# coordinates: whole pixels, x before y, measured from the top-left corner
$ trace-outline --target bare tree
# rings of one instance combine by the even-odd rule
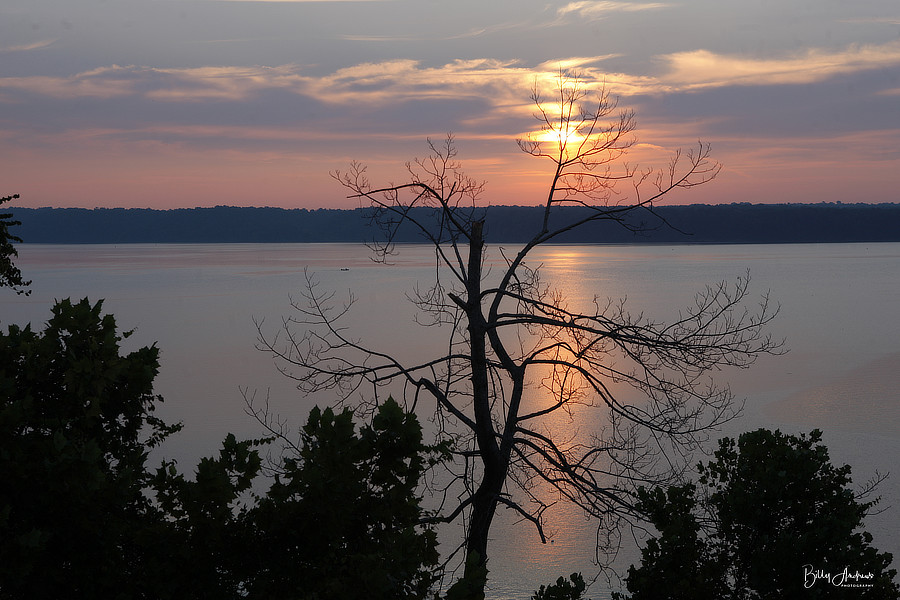
[[[576,504],[614,533],[623,520],[636,519],[635,488],[673,481],[682,475],[688,454],[705,441],[707,432],[736,415],[736,404],[728,387],[717,386],[709,375],[723,366],[748,367],[758,355],[779,348],[762,330],[777,311],[763,295],[757,307],[747,308],[749,278],[705,288],[673,323],[661,323],[627,311],[624,301],[595,300],[590,310],[573,309],[525,262],[533,250],[570,230],[601,220],[636,229],[635,213],[653,213],[656,202],[677,188],[689,188],[713,180],[720,168],[702,142],[691,151],[676,152],[666,169],[642,171],[624,161],[633,144],[634,114],[619,110],[605,88],[589,107],[585,102],[589,94],[580,79],[560,74],[554,102],[545,103],[536,86],[532,96],[541,131],[518,142],[523,152],[550,161],[554,170],[540,224],[530,241],[515,253],[500,251],[500,266],[485,272],[484,208],[478,206],[483,184],[462,174],[452,136],[439,145],[429,141],[430,155],[407,164],[408,182],[384,186],[372,186],[361,164],[333,173],[334,178],[369,207],[386,236],[373,247],[378,258],[387,259],[400,226],[415,228],[433,246],[438,266],[433,284],[410,295],[422,315],[448,334],[447,353],[409,365],[353,339],[339,323],[349,304],[340,307],[309,278],[303,301],[293,303],[296,312],[272,338],[261,333],[262,344],[305,393],[336,389],[347,400],[363,385],[402,381],[409,407],[431,398],[440,434],[453,437],[458,459],[454,492],[443,497],[455,501],[442,512],[443,520],[465,519],[466,580],[474,580],[483,593],[484,580],[477,582],[488,557],[488,536],[497,507],[509,507],[531,523],[545,542],[543,513],[551,501],[546,491]],[[545,423],[560,410],[579,420],[591,409],[601,412],[609,424],[590,438],[554,435]],[[647,400],[630,402],[617,392],[626,384],[640,391]],[[543,395],[538,409],[526,402],[528,393]]]

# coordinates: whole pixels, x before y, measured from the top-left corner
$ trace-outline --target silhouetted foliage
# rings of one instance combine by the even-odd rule
[[[158,349],[146,346],[123,356],[119,343],[131,333],[117,333],[116,320],[86,299],[74,304],[67,299],[57,303],[43,332],[11,325],[0,341],[0,600],[44,598],[201,599],[416,599],[425,598],[436,578],[437,542],[416,492],[423,469],[446,456],[445,448],[423,446],[420,423],[391,399],[379,406],[371,422],[356,430],[351,412],[314,409],[296,442],[281,434],[286,453],[270,465],[278,474],[266,492],[259,446],[275,439],[241,441],[227,435],[218,456],[200,460],[192,479],[184,476],[170,460],[154,471],[146,469],[148,452],[177,430],[152,415],[161,398],[151,392],[158,366]]]
[[[155,471],[150,483],[167,526],[156,544],[149,544],[147,548],[158,567],[159,576],[155,591],[156,597],[220,600],[245,598],[246,579],[251,573],[246,566],[252,561],[250,534],[244,521],[253,504],[249,490],[261,471],[262,461],[258,451],[253,448],[263,441],[238,441],[230,433],[224,441],[217,457],[203,458],[196,467],[193,480],[189,480],[179,473],[173,461],[168,461]]]
[[[246,519],[252,534],[250,550],[246,559],[251,566],[245,589],[249,598],[317,598],[424,599],[436,580],[435,567],[439,561],[435,531],[421,524],[426,516],[417,493],[420,477],[432,461],[441,459],[446,451],[423,445],[421,427],[415,415],[405,412],[390,398],[375,412],[372,422],[356,431],[350,410],[313,409],[297,443],[291,444],[296,452],[278,465],[275,482]]]
[[[419,421],[390,399],[380,406],[370,423],[356,429],[351,411],[314,408],[296,441],[281,432],[267,440],[237,442],[233,435],[226,438],[218,458],[202,459],[192,482],[179,473],[172,462],[159,469],[152,483],[162,508],[175,527],[169,541],[180,557],[169,564],[177,569],[167,577],[170,597],[271,599],[335,599],[359,597],[375,599],[424,599],[436,581],[437,543],[434,531],[422,523],[427,519],[417,494],[420,475],[431,461],[440,459],[444,451],[424,446]],[[285,454],[271,465],[275,479],[265,494],[247,494],[264,465],[255,446],[278,438],[285,443]]]
[[[532,600],[582,600],[586,587],[586,583],[580,573],[572,573],[567,580],[560,576],[555,583],[545,587],[542,584],[532,597]]]
[[[785,598],[847,598],[849,593],[858,598],[896,599],[900,595],[895,570],[889,568],[893,556],[871,547],[872,535],[862,529],[864,517],[877,501],[864,500],[879,480],[872,481],[860,494],[850,490],[850,466],[833,467],[818,430],[797,436],[761,429],[721,441],[714,460],[700,467],[699,484],[641,490],[639,505],[659,532],[642,551],[642,565],[630,568],[626,580],[631,600],[716,599],[720,598],[778,600]]]
[[[119,342],[130,333],[118,334],[113,316],[101,314],[102,303],[90,304],[86,299],[74,304],[67,299],[57,303],[43,333],[12,325],[0,337],[0,479],[0,598],[140,598],[156,574],[146,570],[139,541],[155,526],[154,510],[144,491],[149,480],[145,465],[147,453],[178,427],[168,427],[152,414],[159,397],[152,394],[152,383],[159,367],[156,347],[145,347],[121,356]]]
[[[31,282],[23,280],[20,269],[14,265],[13,260],[18,254],[13,242],[21,243],[22,239],[10,233],[9,228],[13,226],[21,225],[20,221],[12,220],[12,213],[1,213],[0,218],[0,287],[11,287],[19,294],[30,295],[30,290],[21,289],[29,286]],[[0,198],[0,205],[19,198],[19,194]]]

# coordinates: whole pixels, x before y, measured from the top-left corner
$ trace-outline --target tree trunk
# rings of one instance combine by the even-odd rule
[[[465,577],[471,584],[479,579],[480,596],[476,591],[472,598],[483,597],[486,572],[488,534],[507,472],[508,462],[502,455],[493,424],[487,352],[487,329],[481,305],[481,271],[483,255],[483,220],[472,224],[467,280],[467,315],[471,357],[473,406],[476,428],[476,440],[483,467],[482,480],[474,496],[467,538]]]

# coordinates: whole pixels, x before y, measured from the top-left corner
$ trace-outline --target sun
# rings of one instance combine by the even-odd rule
[[[560,128],[545,128],[539,131],[533,132],[529,132],[526,136],[528,140],[544,144],[551,144],[556,147],[563,148],[580,144],[587,138],[579,132],[578,127],[570,126],[564,130]]]

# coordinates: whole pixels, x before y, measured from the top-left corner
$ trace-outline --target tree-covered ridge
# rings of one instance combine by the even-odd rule
[[[27,243],[264,243],[287,242],[363,242],[372,240],[379,233],[371,226],[367,210],[253,208],[220,206],[211,208],[176,209],[172,210],[108,208],[10,208],[9,212],[23,223],[16,233]],[[654,208],[654,214],[636,215],[642,230],[639,234],[610,222],[598,222],[559,236],[556,243],[786,243],[875,242],[900,241],[900,203],[878,204],[740,204],[663,206]],[[526,235],[542,217],[541,207],[509,206],[489,206],[484,211],[486,236],[494,243],[525,243]],[[402,227],[395,238],[397,242],[418,243],[425,241],[412,227]],[[571,207],[558,210],[560,218],[569,219],[581,209]]]

